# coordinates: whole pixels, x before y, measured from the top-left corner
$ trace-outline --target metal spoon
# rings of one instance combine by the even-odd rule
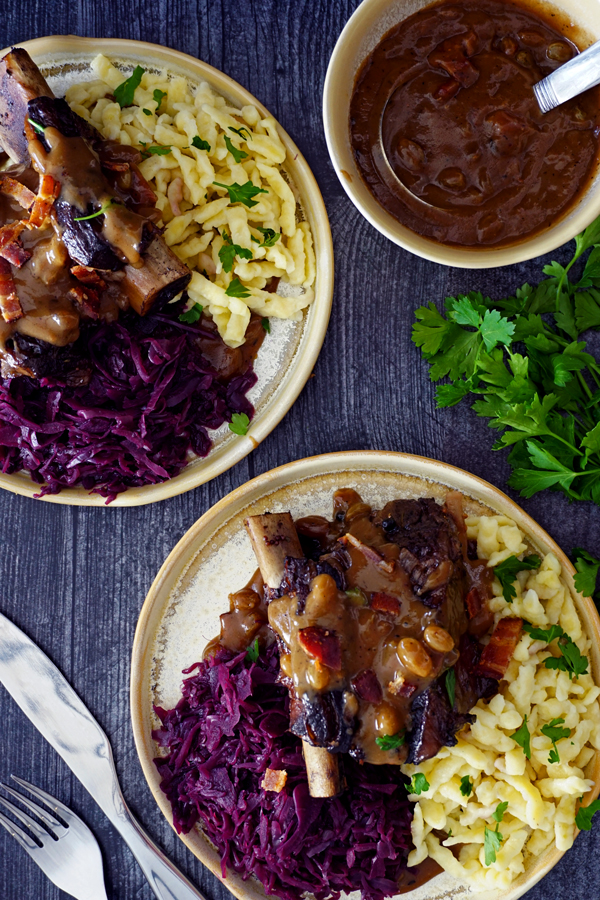
[[[599,84],[600,84],[600,40],[581,53],[563,65],[539,82],[534,85],[534,92],[542,113],[546,113],[570,99]]]

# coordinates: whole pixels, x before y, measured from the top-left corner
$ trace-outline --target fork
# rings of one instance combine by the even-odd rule
[[[46,804],[44,808],[6,784],[1,784],[3,789],[33,813],[47,828],[42,828],[36,820],[0,794],[0,803],[6,808],[29,829],[31,835],[0,812],[0,824],[11,834],[56,886],[79,900],[107,900],[100,849],[92,832],[77,815],[49,794],[24,780],[12,775],[11,780]]]

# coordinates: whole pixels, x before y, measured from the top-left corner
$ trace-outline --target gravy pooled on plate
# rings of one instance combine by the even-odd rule
[[[510,243],[547,228],[572,207],[593,175],[598,149],[598,96],[596,88],[543,115],[533,94],[533,85],[575,55],[578,48],[557,30],[553,21],[525,7],[496,0],[445,2],[427,7],[394,27],[368,56],[357,78],[350,109],[350,135],[356,162],[363,179],[380,204],[401,223],[421,235],[448,244],[491,247]]]

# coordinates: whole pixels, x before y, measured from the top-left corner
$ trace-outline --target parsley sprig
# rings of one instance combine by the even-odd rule
[[[571,737],[571,729],[561,727],[566,720],[562,717],[554,718],[548,723],[541,727],[541,733],[550,739],[552,743],[552,749],[549,754],[548,763],[560,763],[560,758],[556,744],[559,739]]]
[[[223,270],[228,273],[232,271],[236,255],[241,259],[252,260],[253,256],[252,251],[234,243],[228,233],[224,231],[220,234],[225,242],[219,251],[218,255],[223,267]]]
[[[123,108],[132,105],[134,100],[135,89],[140,85],[145,69],[140,66],[136,66],[133,71],[132,75],[115,88],[114,92],[114,96],[120,107]]]
[[[542,640],[548,643],[558,639],[557,647],[560,653],[559,657],[552,656],[545,659],[544,666],[549,669],[556,669],[564,671],[569,675],[570,680],[576,679],[581,675],[588,673],[588,659],[581,652],[570,636],[558,625],[552,625],[547,629],[536,628],[527,622],[523,622],[523,630],[531,636],[532,640]]]
[[[530,570],[539,568],[541,564],[541,560],[539,556],[535,555],[530,555],[521,560],[517,556],[513,555],[494,567],[494,572],[501,584],[503,591],[503,596],[507,603],[511,603],[516,597],[516,591],[514,583],[519,572],[526,570]]]
[[[573,548],[572,555],[577,573],[574,579],[574,584],[577,591],[581,592],[584,596],[593,597],[597,604],[600,602],[600,592],[595,592],[597,579],[600,568],[600,560],[594,557],[584,549],[580,548]]]
[[[408,787],[408,794],[419,795],[429,790],[430,786],[424,774],[418,772],[413,775]]]
[[[231,422],[229,425],[229,430],[235,434],[242,436],[246,435],[249,427],[250,421],[248,416],[244,413],[233,413]]]
[[[417,310],[413,339],[429,363],[431,380],[450,379],[436,389],[438,407],[453,406],[468,395],[477,414],[489,419],[489,425],[501,433],[493,449],[510,448],[508,460],[513,470],[508,483],[527,498],[546,488],[564,492],[570,499],[600,502],[600,361],[586,350],[586,343],[578,337],[590,328],[600,330],[600,217],[575,239],[575,253],[566,267],[554,262],[542,269],[547,277],[536,286],[525,284],[514,295],[494,301],[478,292],[447,298],[443,314],[432,303]],[[589,255],[578,280],[572,280],[572,266],[591,248]]]
[[[508,806],[508,802],[506,801],[498,804],[492,815],[497,824],[494,831],[486,826],[484,828],[484,843],[485,865],[488,866],[496,861],[496,855],[499,850],[504,837],[499,830],[499,825]]]
[[[375,742],[380,749],[384,751],[391,751],[400,748],[405,743],[406,735],[404,730],[392,735],[385,735],[376,737]]]
[[[469,797],[473,790],[473,782],[470,776],[466,775],[461,777],[460,786],[460,791],[461,795],[465,797]]]
[[[585,807],[580,807],[576,815],[575,822],[577,829],[587,831],[591,830],[592,824],[592,818],[594,814],[600,810],[600,798],[593,801],[592,803]]]
[[[255,206],[259,203],[252,198],[261,193],[269,193],[264,189],[257,187],[250,180],[242,184],[235,182],[229,185],[213,181],[213,184],[226,190],[232,203],[240,202],[250,208]]]
[[[203,306],[196,302],[193,306],[178,316],[179,321],[189,324],[194,324],[200,320],[203,310]]]

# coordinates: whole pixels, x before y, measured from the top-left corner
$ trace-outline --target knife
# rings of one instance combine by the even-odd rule
[[[24,713],[62,758],[125,840],[143,871],[158,900],[204,900],[203,896],[168,859],[144,831],[128,809],[120,788],[108,738],[61,673],[40,648],[6,617],[0,614],[0,681]]]

